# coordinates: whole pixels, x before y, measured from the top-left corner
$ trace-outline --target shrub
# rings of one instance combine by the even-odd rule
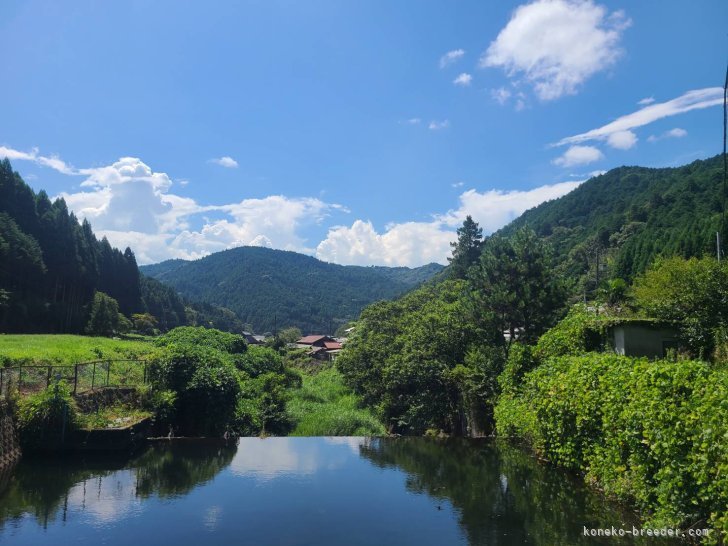
[[[278,373],[283,373],[283,364],[281,355],[271,348],[252,345],[243,353],[236,356],[235,361],[236,366],[241,370],[245,372],[251,377],[255,378],[262,374],[271,372]]]
[[[728,370],[713,368],[705,362],[685,361],[676,364],[664,361],[653,362],[605,354],[592,354],[587,356],[554,358],[525,375],[519,392],[505,392],[497,404],[495,415],[499,435],[517,435],[528,441],[539,454],[552,462],[585,473],[587,480],[599,485],[608,494],[633,501],[648,517],[649,523],[661,526],[689,525],[704,519],[724,533],[728,533]]]
[[[577,304],[570,309],[566,317],[540,337],[536,346],[534,354],[538,359],[568,355],[579,355],[600,348],[607,328],[611,320],[606,315],[598,315],[589,311],[585,305]]]
[[[230,355],[209,347],[179,343],[171,345],[152,358],[149,367],[150,380],[156,389],[176,393],[177,400],[174,404],[178,424],[185,433],[202,434],[218,433],[225,430],[233,420],[241,377],[233,364]],[[172,415],[169,397],[165,403],[165,411]]]
[[[176,328],[161,336],[155,342],[157,346],[164,347],[179,344],[190,345],[202,348],[214,349],[220,351],[232,354],[242,354],[246,352],[247,346],[244,338],[239,335],[208,328],[185,326]]]
[[[78,424],[78,414],[76,404],[72,396],[70,388],[63,380],[50,386],[39,393],[22,398],[18,401],[16,425],[18,430],[21,443],[25,448],[56,448]]]

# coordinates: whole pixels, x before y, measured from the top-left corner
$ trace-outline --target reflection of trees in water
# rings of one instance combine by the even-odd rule
[[[143,498],[155,495],[166,497],[183,495],[214,478],[217,474],[231,463],[237,450],[236,444],[226,445],[219,444],[207,445],[191,442],[177,445],[156,444],[131,463],[136,470],[136,494]]]
[[[144,498],[154,495],[162,497],[184,495],[196,487],[209,481],[230,464],[237,450],[236,446],[188,444],[154,445],[132,460],[115,456],[95,454],[80,461],[77,457],[25,459],[8,474],[0,476],[0,532],[27,514],[32,515],[42,527],[60,517],[65,521],[69,502],[69,493],[75,485],[80,484],[96,480],[100,489],[102,480],[121,470],[131,470],[135,475],[134,496]]]
[[[629,529],[635,521],[599,495],[588,491],[574,479],[560,471],[540,463],[527,453],[507,444],[486,440],[463,439],[383,438],[362,446],[361,454],[378,466],[399,468],[407,473],[407,488],[413,492],[424,493],[438,500],[449,500],[459,515],[460,524],[471,544],[499,544],[504,543],[548,545],[559,544],[591,544],[595,539],[583,537],[583,528],[603,528],[618,527],[623,523]],[[633,539],[622,541],[609,537],[609,544],[634,544]]]

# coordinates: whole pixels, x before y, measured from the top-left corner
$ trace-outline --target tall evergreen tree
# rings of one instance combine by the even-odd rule
[[[457,242],[450,243],[453,249],[452,256],[448,258],[450,265],[450,271],[453,278],[460,279],[466,279],[468,270],[471,266],[476,263],[479,257],[483,243],[482,228],[481,229],[469,214],[463,224],[457,231],[458,238]]]

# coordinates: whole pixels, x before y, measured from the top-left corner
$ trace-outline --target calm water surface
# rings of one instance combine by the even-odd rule
[[[592,544],[596,541],[582,536],[583,527],[630,526],[636,522],[628,515],[559,471],[541,464],[519,449],[484,440],[406,438],[390,439],[341,438],[245,438],[232,445],[193,443],[156,444],[132,459],[25,460],[0,482],[0,543],[14,545],[128,545],[169,544],[177,546],[236,545],[317,545]],[[603,539],[603,544],[629,544],[615,539]]]

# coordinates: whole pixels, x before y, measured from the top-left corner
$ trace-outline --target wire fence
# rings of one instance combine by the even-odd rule
[[[66,381],[71,387],[74,394],[92,391],[96,389],[110,387],[130,387],[146,384],[148,380],[147,361],[130,359],[128,360],[102,360],[86,362],[70,365],[31,365],[0,368],[0,398],[6,397],[11,393],[17,390],[20,394],[29,394],[41,391],[57,380]]]

